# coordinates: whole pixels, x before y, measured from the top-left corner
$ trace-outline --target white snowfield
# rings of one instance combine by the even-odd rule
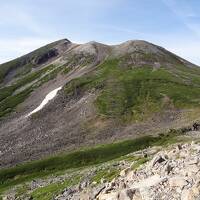
[[[33,114],[34,113],[38,112],[40,110],[51,100],[57,95],[58,91],[62,89],[62,85],[61,87],[59,87],[53,90],[49,93],[48,93],[40,105],[35,109],[28,114],[27,117]]]

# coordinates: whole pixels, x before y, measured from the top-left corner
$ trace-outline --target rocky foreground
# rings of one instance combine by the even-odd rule
[[[120,172],[119,176],[115,178],[110,182],[105,182],[101,179],[101,185],[96,186],[94,182],[90,184],[86,182],[78,187],[68,188],[60,195],[54,198],[58,200],[77,199],[87,200],[91,199],[106,200],[177,200],[200,200],[200,144],[196,144],[193,142],[190,144],[184,144],[174,145],[166,150],[162,150],[155,154],[150,161],[134,170],[135,160],[130,166],[125,168]],[[158,148],[151,148],[142,152],[145,157],[151,156]]]
[[[132,153],[115,160],[105,163],[87,168],[73,170],[64,172],[64,174],[53,176],[43,179],[37,179],[12,189],[4,194],[3,200],[19,200],[23,199],[28,200],[48,200],[52,199],[57,200],[138,200],[200,200],[200,143],[196,142],[191,142],[189,143],[174,144],[167,147],[156,146]]]

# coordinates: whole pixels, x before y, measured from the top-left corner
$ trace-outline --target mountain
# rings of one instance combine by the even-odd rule
[[[28,54],[9,62],[0,65],[0,153],[1,167],[13,166],[22,162],[42,158],[60,152],[76,150],[82,147],[88,147],[100,144],[108,144],[116,141],[135,138],[146,135],[153,135],[189,125],[199,118],[200,96],[200,68],[161,47],[145,41],[137,40],[130,41],[117,45],[107,45],[99,43],[93,41],[85,44],[76,44],[64,39],[45,46]]]
[[[94,41],[84,44],[76,44],[64,39],[47,45],[14,60],[0,65],[0,199],[15,200],[19,199],[48,200],[54,199],[59,200],[88,200],[92,199],[103,200],[111,199],[116,200],[134,200],[163,199],[188,200],[200,198],[199,176],[200,164],[199,160],[200,108],[200,68],[193,64],[161,47],[145,41],[137,40],[128,41],[118,45],[105,45]]]

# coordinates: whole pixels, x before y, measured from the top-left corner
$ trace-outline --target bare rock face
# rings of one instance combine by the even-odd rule
[[[50,50],[42,55],[38,56],[33,62],[35,63],[33,64],[39,65],[44,63],[48,61],[48,60],[53,58],[54,57],[58,56],[59,54],[57,50],[58,49],[50,49]]]

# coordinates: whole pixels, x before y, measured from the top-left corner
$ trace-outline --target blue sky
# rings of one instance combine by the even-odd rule
[[[7,0],[0,2],[0,63],[4,62],[22,55],[43,45],[56,40],[67,38],[73,42],[84,43],[93,40],[104,43],[115,44],[132,39],[141,39],[149,41],[164,47],[173,52],[195,63],[200,65],[200,0],[106,0]]]

